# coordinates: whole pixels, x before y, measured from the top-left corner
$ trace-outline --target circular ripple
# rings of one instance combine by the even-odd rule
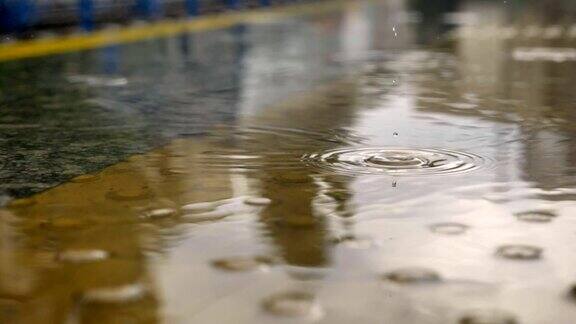
[[[358,137],[344,129],[331,130],[323,132],[304,129],[298,129],[274,127],[253,127],[222,127],[211,132],[207,137],[211,149],[203,152],[198,158],[198,162],[212,169],[219,169],[223,168],[239,170],[256,170],[261,168],[287,170],[302,169],[301,155],[315,149],[348,145],[358,145],[363,139]]]
[[[384,279],[395,282],[401,284],[431,283],[434,283],[442,281],[441,276],[435,271],[430,269],[424,268],[415,267],[413,268],[403,268],[392,271],[385,274],[383,276]]]
[[[527,245],[516,244],[514,245],[505,245],[498,248],[496,252],[497,255],[504,258],[516,260],[535,260],[541,258],[542,253],[543,249],[535,246]]]
[[[345,149],[332,150],[321,153],[306,155],[303,160],[317,167],[339,172],[354,174],[386,174],[398,176],[455,174],[474,170],[484,164],[484,158],[473,154],[455,151],[439,149],[381,148],[351,148]]]
[[[476,310],[470,311],[463,316],[458,323],[461,324],[514,324],[518,323],[513,315],[507,312],[501,310],[495,309],[480,309]]]

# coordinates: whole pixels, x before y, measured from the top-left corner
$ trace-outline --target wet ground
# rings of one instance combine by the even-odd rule
[[[399,1],[348,3],[335,13],[292,17],[81,52],[0,63],[0,188],[5,206],[0,213],[0,323],[431,323],[490,324],[535,323],[570,324],[576,317],[576,63],[576,28],[571,2],[549,5],[474,1],[460,2],[460,9]]]

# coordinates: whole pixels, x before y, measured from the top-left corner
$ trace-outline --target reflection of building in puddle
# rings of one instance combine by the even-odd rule
[[[298,159],[306,153],[328,149],[344,144],[337,139],[335,130],[344,129],[350,125],[356,107],[355,102],[356,91],[353,83],[341,82],[316,92],[307,98],[290,102],[284,106],[274,107],[244,121],[251,126],[264,125],[281,129],[293,129],[301,132],[297,141],[282,140],[281,133],[257,133],[246,146],[250,151],[262,152],[261,168],[256,172],[248,174],[248,177],[257,180],[258,194],[273,201],[260,212],[260,218],[264,226],[264,235],[269,236],[277,247],[282,258],[287,264],[304,267],[320,267],[329,265],[328,246],[329,237],[326,210],[315,205],[323,189],[319,183],[328,184],[330,180],[303,164],[297,167],[289,169],[278,167],[276,158],[270,149],[291,151],[294,158]],[[343,209],[349,179],[343,178],[337,183],[330,184],[331,190],[340,192],[340,202],[336,208]]]
[[[573,173],[572,166],[576,153],[576,149],[567,139],[573,137],[576,130],[572,121],[576,117],[571,106],[575,99],[571,86],[576,80],[575,63],[565,59],[542,59],[543,49],[566,48],[571,47],[570,39],[566,35],[574,3],[558,1],[553,3],[517,6],[512,14],[507,6],[495,2],[467,1],[461,6],[460,10],[476,18],[472,24],[462,26],[462,31],[453,43],[456,58],[448,54],[436,53],[438,68],[413,82],[417,85],[418,110],[423,113],[442,114],[465,117],[478,118],[479,124],[485,121],[491,122],[500,161],[509,160],[510,164],[500,163],[498,167],[501,180],[510,180],[519,165],[522,177],[544,188],[553,188],[567,181],[566,176]],[[539,49],[540,60],[518,59],[518,48],[525,52],[535,48]],[[565,14],[558,16],[560,8],[565,8]],[[538,32],[533,35],[526,34],[531,30]],[[546,25],[554,21],[557,26]],[[557,29],[563,31],[555,37]]]

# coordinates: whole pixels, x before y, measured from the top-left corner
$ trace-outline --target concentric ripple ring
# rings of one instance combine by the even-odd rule
[[[377,148],[348,148],[331,150],[307,155],[303,157],[304,162],[316,167],[336,172],[350,174],[382,174],[398,176],[434,175],[457,174],[474,170],[485,164],[485,158],[474,154],[444,149],[416,149],[408,148],[381,147]]]

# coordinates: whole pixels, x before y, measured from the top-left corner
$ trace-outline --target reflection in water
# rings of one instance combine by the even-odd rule
[[[27,198],[13,200],[0,213],[0,322],[15,323],[275,323],[280,320],[335,323],[570,323],[576,314],[573,298],[576,252],[569,247],[574,243],[575,183],[574,61],[543,58],[542,48],[571,47],[571,41],[543,25],[548,32],[525,37],[525,26],[548,23],[551,13],[531,5],[518,5],[513,10],[501,3],[481,1],[444,1],[446,9],[429,14],[425,2],[352,3],[340,14],[267,23],[17,63],[2,63],[2,71],[22,73],[11,79],[0,76],[0,82],[15,90],[0,99],[10,109],[0,114],[0,151],[5,157],[0,171],[3,193]],[[539,54],[541,59],[518,59],[518,48],[524,53]],[[489,31],[506,30],[500,37],[486,37]],[[415,24],[418,15],[405,9],[420,10],[421,24]],[[30,77],[36,66],[39,80]],[[552,8],[565,6],[560,0]]]

